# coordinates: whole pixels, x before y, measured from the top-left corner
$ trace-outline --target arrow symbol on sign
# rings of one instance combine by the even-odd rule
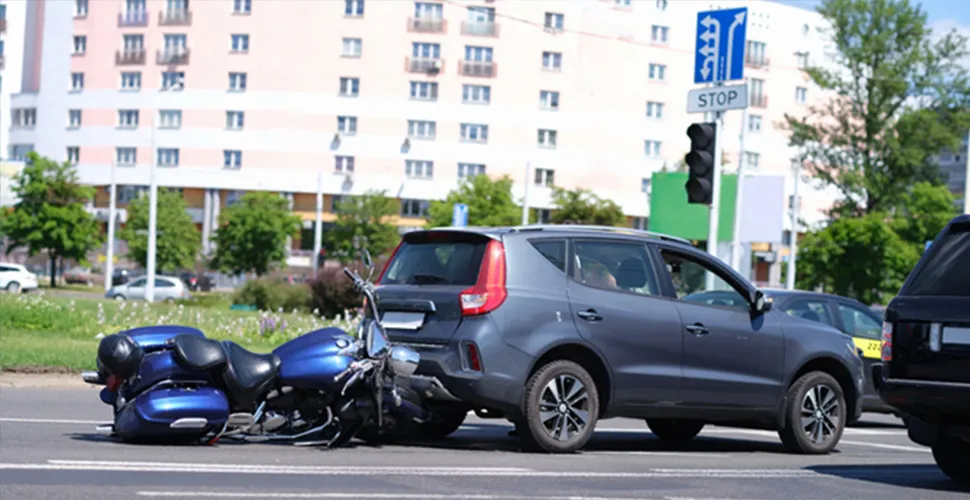
[[[729,27],[728,36],[728,48],[727,48],[725,77],[729,76],[732,71],[732,64],[733,46],[736,28],[744,23],[745,16],[746,12],[739,12]]]
[[[705,42],[710,42],[714,40],[717,38],[715,33],[711,31],[706,31],[701,34],[699,38]]]
[[[717,55],[719,50],[720,34],[720,22],[707,14],[700,22],[707,30],[700,34],[699,39],[705,44],[699,49],[699,53],[705,57],[700,72],[705,81],[712,72],[716,76],[718,72],[718,66]]]

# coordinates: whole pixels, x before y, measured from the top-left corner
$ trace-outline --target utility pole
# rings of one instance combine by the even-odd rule
[[[115,228],[117,197],[117,190],[115,174],[116,172],[116,161],[110,165],[109,210],[108,216],[106,260],[105,271],[105,278],[104,287],[106,292],[110,290],[112,286],[113,266],[115,239]]]
[[[312,264],[313,266],[312,275],[314,279],[317,277],[322,248],[322,228],[323,196],[323,171],[318,169],[316,197],[316,206],[314,230],[313,253]]]
[[[790,216],[791,231],[790,229],[789,257],[787,269],[786,286],[787,290],[794,290],[795,281],[797,250],[798,218],[800,209],[799,194],[799,188],[801,175],[802,161],[800,157],[793,166],[794,174],[794,182]]]
[[[531,162],[527,161],[524,182],[524,192],[522,214],[521,225],[528,225],[529,221],[529,195],[532,172]]]
[[[745,139],[748,116],[748,109],[746,106],[743,110],[739,143],[739,153],[735,209],[731,258],[731,265],[736,271],[740,272],[743,276],[748,277],[750,273],[750,262],[747,270],[741,271],[741,264],[742,245],[741,236],[741,232],[743,201],[743,192],[745,176],[745,169],[747,161],[745,145]]]

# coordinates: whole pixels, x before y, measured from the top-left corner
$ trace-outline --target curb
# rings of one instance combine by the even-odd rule
[[[0,375],[0,388],[40,388],[61,389],[65,388],[78,389],[88,388],[89,389],[100,389],[97,386],[85,383],[78,374],[42,373],[2,372]]]

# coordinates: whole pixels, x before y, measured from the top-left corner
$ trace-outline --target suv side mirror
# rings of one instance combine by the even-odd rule
[[[773,300],[764,294],[761,290],[757,290],[754,294],[754,299],[751,303],[753,312],[761,314],[770,311],[773,305]]]

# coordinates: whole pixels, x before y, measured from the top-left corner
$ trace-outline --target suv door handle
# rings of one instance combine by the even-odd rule
[[[701,323],[696,323],[689,325],[685,326],[685,329],[690,333],[694,335],[705,335],[709,334],[709,330]]]
[[[604,319],[596,311],[595,309],[589,309],[585,311],[581,311],[577,312],[577,315],[582,318],[589,321],[598,321]]]

